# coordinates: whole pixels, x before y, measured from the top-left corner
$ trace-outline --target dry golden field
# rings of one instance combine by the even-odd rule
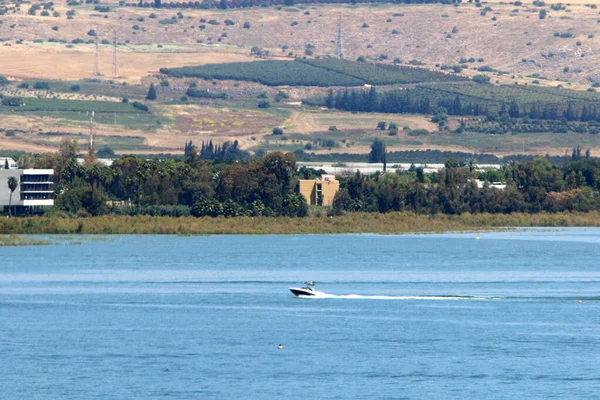
[[[73,48],[67,48],[63,45],[52,43],[39,44],[35,43],[26,43],[7,47],[0,47],[1,54],[0,61],[0,72],[7,77],[67,80],[77,80],[92,77],[94,73],[95,59],[95,48],[90,45],[78,45]],[[138,84],[145,75],[156,74],[161,67],[178,67],[188,65],[200,65],[212,63],[252,61],[251,57],[238,51],[219,52],[200,48],[193,49],[183,48],[176,52],[155,52],[145,51],[144,46],[139,49],[127,48],[120,49],[118,56],[119,80]],[[113,54],[111,46],[103,45],[100,49],[99,57],[100,73],[111,79]]]

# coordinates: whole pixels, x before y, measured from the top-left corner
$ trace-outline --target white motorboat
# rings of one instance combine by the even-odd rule
[[[317,291],[314,287],[316,283],[317,282],[309,281],[304,283],[306,286],[299,288],[297,288],[293,287],[288,289],[296,296],[301,297],[301,296],[308,297],[312,297],[324,294],[325,293]]]

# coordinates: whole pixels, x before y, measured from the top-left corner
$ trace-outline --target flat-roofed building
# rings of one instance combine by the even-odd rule
[[[9,157],[0,157],[0,169],[4,168],[5,169],[17,169],[18,167],[17,163],[13,158]]]
[[[10,202],[12,209],[17,213],[28,213],[40,207],[46,207],[54,205],[53,195],[54,191],[52,178],[54,174],[53,169],[2,169],[0,172],[0,205],[6,213]],[[18,181],[18,186],[12,194],[12,202],[11,199],[11,193],[8,184],[8,178],[13,177]]]
[[[335,195],[339,190],[339,181],[335,180],[335,175],[322,175],[320,179],[308,180],[299,180],[299,192],[305,197],[308,204],[311,205],[316,205],[331,206]]]

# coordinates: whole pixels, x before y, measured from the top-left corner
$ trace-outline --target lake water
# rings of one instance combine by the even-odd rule
[[[600,229],[567,229],[499,233],[465,234],[385,236],[373,235],[237,236],[141,236],[85,237],[81,244],[0,248],[0,399],[276,399],[305,397],[323,399],[597,399],[600,395],[600,265]],[[316,299],[295,298],[287,289],[308,280],[318,281],[317,288],[332,296]]]

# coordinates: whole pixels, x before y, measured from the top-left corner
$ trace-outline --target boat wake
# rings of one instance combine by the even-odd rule
[[[340,295],[330,294],[321,292],[311,296],[297,296],[300,298],[323,299],[345,299],[368,300],[488,300],[505,299],[505,297],[493,296],[472,296],[450,295],[404,295],[400,296],[380,295],[360,295],[356,294]]]
[[[581,302],[586,301],[600,301],[600,297],[549,297],[505,296],[490,296],[468,295],[402,295],[398,296],[384,295],[360,295],[356,294],[338,295],[320,292],[312,296],[298,296],[299,298],[314,299],[337,299],[360,300],[447,300],[465,300],[480,301],[501,300],[524,301],[577,301]]]

